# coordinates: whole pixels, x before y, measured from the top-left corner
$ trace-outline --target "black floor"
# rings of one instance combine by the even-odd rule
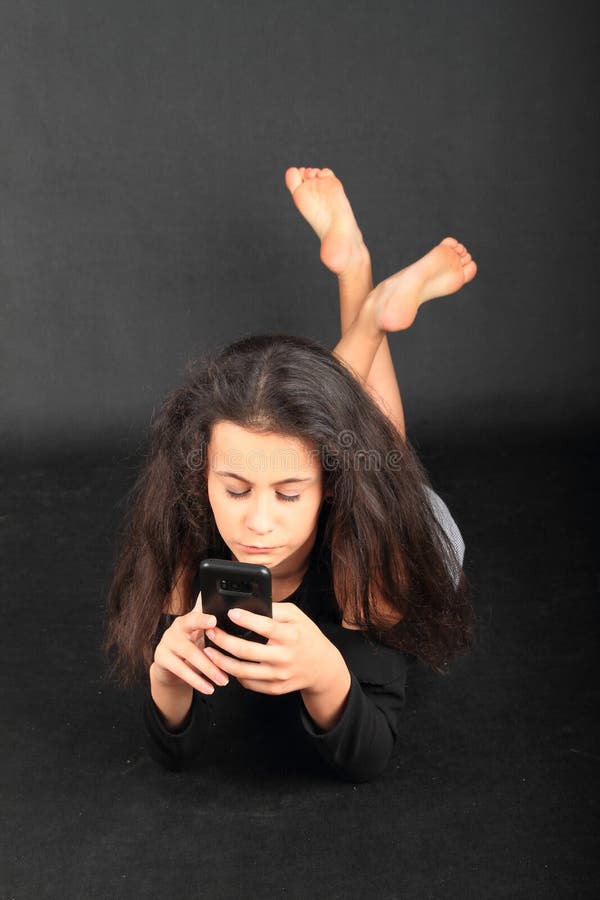
[[[479,623],[478,647],[445,678],[420,669],[412,673],[403,730],[388,773],[371,783],[355,785],[290,774],[285,769],[258,776],[242,747],[226,771],[162,772],[143,750],[137,692],[127,694],[107,682],[99,644],[115,531],[137,462],[121,448],[6,461],[3,471],[4,616],[1,660],[4,703],[1,897],[17,900],[52,898],[366,898],[580,898],[597,896],[600,748],[597,724],[598,573],[595,519],[597,503],[597,441],[554,433],[538,439],[502,434],[463,446],[431,444],[419,448],[436,487],[455,515],[467,543],[466,569],[474,585]]]

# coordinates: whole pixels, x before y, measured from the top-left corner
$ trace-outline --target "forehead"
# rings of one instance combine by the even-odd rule
[[[321,468],[317,450],[310,444],[292,436],[278,433],[257,433],[227,421],[219,421],[213,426],[208,447],[208,468],[226,469],[246,477],[250,481],[263,475],[271,477],[289,478],[295,475],[305,478],[319,473]]]

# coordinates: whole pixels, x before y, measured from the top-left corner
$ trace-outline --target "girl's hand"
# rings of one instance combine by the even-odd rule
[[[278,602],[273,604],[273,619],[238,609],[229,610],[229,616],[237,625],[268,638],[267,645],[232,636],[218,628],[208,628],[206,634],[211,641],[236,658],[229,657],[210,646],[203,651],[220,669],[234,676],[246,688],[257,692],[278,695],[298,690],[309,694],[326,692],[335,679],[339,680],[342,673],[349,683],[350,676],[344,661],[336,647],[329,641],[314,622],[292,603]]]
[[[164,633],[155,651],[154,658],[151,668],[151,676],[157,682],[167,687],[177,688],[185,684],[205,694],[214,694],[214,687],[207,678],[221,686],[228,683],[228,676],[206,654],[204,647],[204,631],[216,625],[216,617],[194,610],[184,615],[178,616]]]

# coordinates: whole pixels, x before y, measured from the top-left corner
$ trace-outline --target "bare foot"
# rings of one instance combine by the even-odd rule
[[[476,264],[464,246],[452,237],[447,237],[422,258],[380,283],[369,295],[373,302],[377,327],[385,331],[396,331],[408,328],[413,323],[420,305],[429,300],[454,293],[474,278],[477,270]]]
[[[314,230],[321,241],[321,260],[332,272],[342,277],[357,265],[369,258],[366,246],[341,182],[330,169],[304,168],[291,167],[285,172],[285,182],[298,209]]]

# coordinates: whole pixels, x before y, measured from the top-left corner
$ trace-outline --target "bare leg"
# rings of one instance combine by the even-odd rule
[[[369,254],[341,184],[330,169],[291,169],[286,172],[286,183],[299,210],[312,226],[321,240],[321,258],[325,265],[338,275],[342,338],[333,351],[351,370],[404,436],[405,430],[401,397],[385,332],[405,329],[411,325],[421,304],[427,300],[453,293],[475,276],[477,268],[466,248],[453,238],[446,238],[422,258],[384,281],[373,290]]]
[[[286,173],[286,183],[299,210],[315,230],[321,241],[321,260],[338,277],[341,333],[342,337],[352,323],[373,286],[370,256],[341,183],[329,169],[290,168]],[[363,384],[366,389],[404,437],[405,425],[401,396],[386,335],[384,334]]]
[[[374,400],[393,423],[404,439],[405,437],[405,423],[403,405],[394,365],[388,343],[387,334],[383,335],[364,382],[364,386]],[[341,335],[344,336],[356,318],[366,298],[373,288],[373,283],[370,258],[367,251],[367,258],[360,266],[338,277],[340,305]],[[333,351],[339,356],[339,343]]]

